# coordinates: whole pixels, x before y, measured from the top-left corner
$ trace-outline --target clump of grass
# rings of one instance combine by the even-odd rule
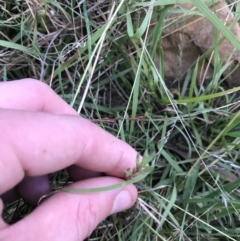
[[[107,240],[239,240],[239,234],[239,167],[239,98],[237,94],[238,89],[227,90],[218,71],[207,86],[199,86],[196,79],[200,61],[207,61],[205,54],[190,68],[184,80],[179,82],[172,93],[167,87],[171,85],[165,78],[163,61],[164,51],[161,47],[162,29],[168,28],[165,19],[181,1],[155,1],[151,0],[141,1],[84,1],[69,1],[61,2],[54,0],[33,2],[11,0],[2,5],[0,27],[1,79],[5,81],[27,77],[32,77],[46,82],[63,98],[76,109],[79,113],[130,144],[142,154],[147,150],[155,155],[149,165],[155,168],[145,179],[137,184],[139,191],[138,202],[131,210],[111,217],[103,222],[88,239],[95,238]],[[238,49],[238,44],[227,28],[220,23],[213,14],[206,10],[204,3],[200,1],[192,1],[198,8],[197,12],[212,21],[217,31],[221,31]],[[216,57],[215,68],[224,72],[224,67]],[[159,66],[154,64],[156,56],[160,57]],[[153,18],[156,25],[150,25]],[[217,51],[217,46],[210,51]],[[215,43],[222,41],[216,38]]]

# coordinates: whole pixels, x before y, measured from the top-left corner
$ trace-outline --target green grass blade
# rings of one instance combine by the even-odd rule
[[[22,45],[7,41],[3,40],[0,40],[0,46],[5,47],[3,48],[8,48],[21,51],[21,52],[31,55],[35,56],[37,55],[39,56],[40,54],[35,52],[32,50]]]
[[[202,101],[212,99],[223,96],[230,94],[231,94],[240,90],[240,87],[235,87],[235,88],[224,91],[221,92],[208,95],[204,95],[196,97],[191,98],[181,99],[176,100],[174,101],[178,104],[185,104],[201,102]],[[165,104],[169,104],[171,103],[170,100],[166,99],[161,99],[160,101]]]

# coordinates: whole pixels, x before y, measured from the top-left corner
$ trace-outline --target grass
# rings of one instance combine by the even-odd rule
[[[223,23],[205,6],[215,1],[199,1],[147,0],[115,1],[111,0],[91,1],[70,0],[65,3],[55,0],[33,1],[9,0],[1,3],[0,24],[0,47],[1,61],[0,76],[3,81],[28,77],[32,77],[46,82],[64,99],[76,109],[78,113],[127,142],[142,154],[146,151],[156,154],[150,163],[154,169],[144,180],[136,184],[139,190],[138,202],[131,210],[111,217],[101,223],[88,240],[152,240],[240,240],[239,217],[240,199],[239,188],[239,154],[240,136],[239,87],[230,90],[222,75],[230,62],[223,64],[218,55],[218,44],[226,38],[239,50],[239,41]],[[167,79],[164,72],[164,64],[161,59],[157,66],[153,63],[157,56],[164,57],[164,51],[161,47],[161,42],[164,36],[162,31],[190,16],[191,12],[181,12],[178,7],[180,3],[191,2],[197,5],[193,12],[210,20],[215,26],[214,47],[196,61],[189,69],[184,79]],[[197,81],[197,72],[202,61],[208,62],[207,58],[212,52],[215,69],[213,78],[206,85],[199,85]],[[180,14],[168,24],[166,20],[171,13],[176,13],[176,8]],[[239,1],[235,1],[232,11],[239,17]],[[21,212],[29,212],[28,208],[21,203]],[[66,177],[61,174],[55,179],[59,182]],[[224,35],[218,40],[219,31]],[[151,19],[157,20],[152,26]],[[9,204],[10,211],[14,204]]]

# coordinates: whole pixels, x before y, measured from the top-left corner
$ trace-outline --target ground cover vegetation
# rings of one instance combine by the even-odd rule
[[[5,81],[29,77],[36,78],[49,84],[56,92],[82,115],[131,145],[141,153],[150,156],[148,165],[153,169],[144,179],[136,184],[139,190],[139,197],[135,206],[126,212],[112,216],[100,224],[88,240],[236,240],[240,240],[239,217],[239,183],[239,167],[240,121],[238,85],[235,80],[235,88],[229,87],[227,79],[223,74],[231,60],[224,64],[219,57],[218,48],[221,41],[227,39],[239,50],[239,41],[221,21],[216,21],[216,13],[207,10],[219,1],[155,0],[90,0],[86,1],[78,0],[12,0],[0,1],[0,80]],[[210,20],[214,26],[214,46],[196,60],[183,77],[166,78],[164,71],[164,50],[160,45],[164,38],[163,31],[175,24],[188,18],[194,13]],[[11,224],[28,213],[32,208],[21,200],[7,204],[3,217]],[[197,81],[197,74],[202,62],[207,61],[207,54],[213,54],[214,71],[213,76],[208,82],[202,85]],[[62,171],[51,176],[51,181],[54,188],[59,187],[68,181],[66,172]],[[227,1],[237,21],[239,17],[239,1]],[[184,11],[180,4],[192,2],[195,7],[188,11]],[[169,16],[178,13],[183,13],[169,21],[165,21]],[[181,55],[179,55],[176,65],[181,66]],[[131,173],[127,173],[130,179],[135,177]],[[142,170],[148,172],[150,168]],[[155,58],[159,60],[156,65]]]

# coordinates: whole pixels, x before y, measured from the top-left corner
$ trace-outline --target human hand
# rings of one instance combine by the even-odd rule
[[[135,162],[137,154],[135,150],[125,143],[106,132],[97,126],[81,117],[46,85],[36,80],[27,79],[17,81],[0,83],[0,131],[1,135],[0,142],[0,195],[15,187],[26,176],[39,176],[51,173],[73,165],[97,172],[106,174],[108,176],[95,177],[75,182],[67,187],[78,189],[84,189],[107,186],[122,182],[126,169],[135,167]],[[24,240],[52,240],[65,241],[82,240],[91,234],[95,227],[108,216],[114,213],[125,210],[133,205],[137,197],[137,192],[134,184],[121,188],[103,192],[86,194],[57,193],[49,197],[25,218],[13,225],[8,225],[0,218],[0,239],[5,241]],[[0,213],[3,209],[3,204],[0,199]]]

